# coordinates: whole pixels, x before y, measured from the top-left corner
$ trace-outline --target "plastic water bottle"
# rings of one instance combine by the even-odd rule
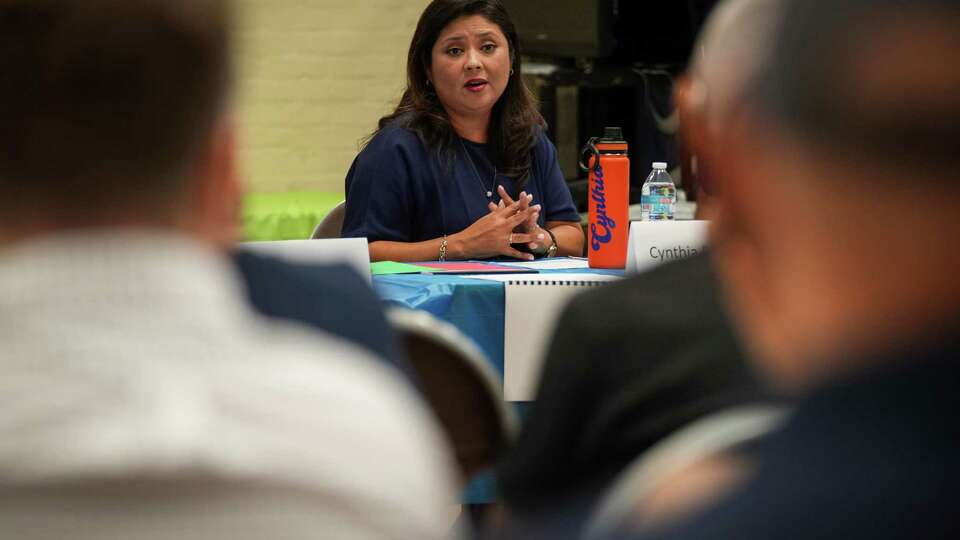
[[[677,198],[677,194],[675,184],[666,170],[668,164],[661,162],[654,162],[652,171],[644,183],[641,190],[641,221],[673,220]]]

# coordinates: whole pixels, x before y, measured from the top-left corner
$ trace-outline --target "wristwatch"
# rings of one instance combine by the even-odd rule
[[[550,258],[555,257],[558,251],[558,246],[556,238],[553,232],[548,229],[544,229],[549,235],[551,237],[552,243],[544,255],[544,258]]]

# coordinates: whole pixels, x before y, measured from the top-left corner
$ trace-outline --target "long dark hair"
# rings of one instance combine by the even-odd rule
[[[520,44],[515,27],[507,12],[499,0],[433,0],[421,15],[408,52],[407,69],[407,86],[394,112],[380,119],[377,132],[390,125],[398,125],[414,131],[424,144],[443,155],[455,151],[456,133],[434,90],[427,84],[428,70],[432,61],[432,50],[441,32],[449,23],[463,16],[481,15],[500,27],[508,42],[512,68],[514,72],[500,98],[493,107],[488,134],[488,152],[498,170],[513,178],[519,190],[529,178],[531,167],[531,152],[537,141],[537,130],[546,124],[537,109],[535,99],[520,75],[522,66]]]

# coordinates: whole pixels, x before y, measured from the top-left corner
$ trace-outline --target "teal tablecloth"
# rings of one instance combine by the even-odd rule
[[[457,276],[406,274],[408,275],[373,276],[373,286],[380,297],[389,304],[426,311],[440,319],[452,324],[473,341],[485,354],[503,378],[504,330],[504,287],[502,283]]]

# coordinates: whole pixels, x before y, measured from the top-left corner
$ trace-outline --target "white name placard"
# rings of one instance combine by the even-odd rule
[[[631,223],[626,268],[627,273],[641,272],[663,263],[697,254],[707,245],[708,221],[636,221]]]
[[[371,277],[368,243],[366,238],[337,238],[333,239],[318,239],[251,242],[238,244],[238,249],[245,249],[265,255],[273,256],[295,262],[326,264],[338,263],[347,265],[353,268],[363,277],[369,281]]]

